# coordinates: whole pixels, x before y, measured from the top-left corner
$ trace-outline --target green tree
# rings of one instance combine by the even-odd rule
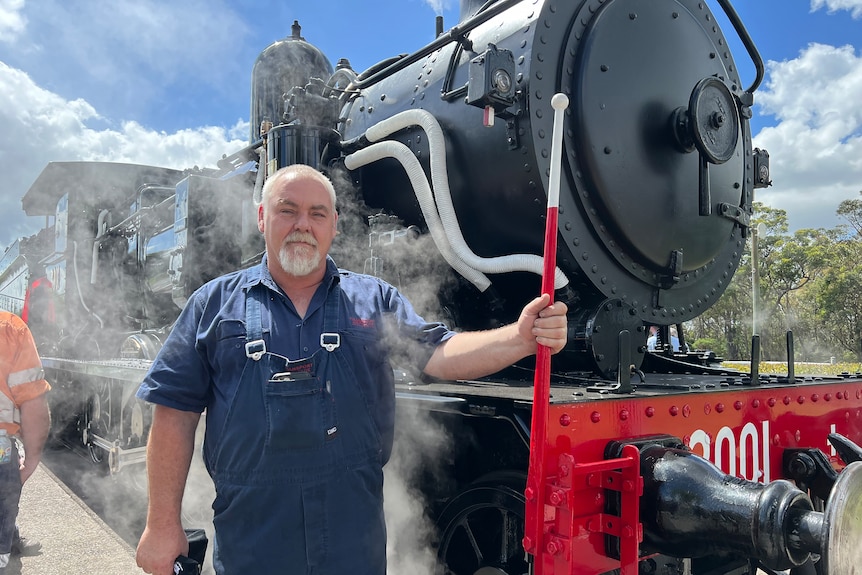
[[[818,327],[813,313],[800,303],[810,303],[804,295],[815,278],[822,273],[829,260],[830,250],[835,238],[824,230],[800,230],[793,234],[788,234],[787,212],[755,202],[751,228],[762,224],[763,232],[757,235],[759,292],[758,311],[761,341],[761,357],[765,360],[784,360],[786,356],[786,332],[793,329],[797,341],[811,342],[817,340],[810,337]],[[687,329],[694,341],[721,340],[723,344],[720,352],[729,358],[749,359],[751,350],[753,289],[751,238],[750,234],[739,268],[725,292],[716,304],[700,317],[688,323]]]
[[[849,224],[855,232],[856,239],[862,238],[862,199],[857,198],[842,201],[839,205],[836,213],[847,220]],[[858,193],[862,196],[862,190]]]
[[[795,331],[797,342],[802,336],[809,342],[817,339],[812,332],[818,327],[807,320],[812,317],[808,310],[801,309],[798,304],[804,300],[804,293],[821,274],[829,268],[834,240],[832,234],[821,229],[801,229],[790,235],[785,235],[775,238],[773,248],[761,270],[761,289],[764,312],[767,318],[766,325],[767,342],[764,347],[768,352],[769,359],[784,359],[786,353],[784,333],[789,330]]]
[[[827,253],[828,267],[814,288],[813,302],[816,307],[816,314],[823,324],[826,342],[831,345],[834,351],[842,350],[842,359],[862,361],[862,297],[862,199],[857,198],[842,201],[837,211],[838,215],[846,219],[849,226],[839,226],[831,233],[832,245]]]

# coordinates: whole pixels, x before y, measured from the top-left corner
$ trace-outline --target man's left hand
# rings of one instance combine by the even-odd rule
[[[533,300],[524,307],[517,322],[519,334],[523,339],[548,347],[555,354],[563,349],[567,340],[567,306],[561,302],[556,302],[549,306],[550,295],[544,294]]]

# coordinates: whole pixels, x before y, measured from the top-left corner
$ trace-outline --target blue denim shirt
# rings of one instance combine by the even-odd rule
[[[394,377],[389,360],[391,350],[406,354],[412,366],[422,369],[437,346],[454,335],[444,324],[427,322],[415,312],[410,302],[391,285],[375,277],[338,269],[332,259],[328,257],[325,277],[312,299],[304,318],[300,318],[289,299],[271,277],[264,258],[258,281],[249,269],[233,272],[205,284],[192,295],[138,390],[137,397],[150,402],[185,411],[208,412],[208,425],[228,408],[246,360],[245,294],[249,286],[260,280],[268,289],[268,308],[263,310],[262,324],[267,350],[293,360],[305,358],[320,349],[320,336],[323,330],[323,305],[333,282],[339,281],[343,299],[338,324],[342,347],[361,386],[374,405],[375,423],[384,441],[386,454],[391,448],[394,423]]]

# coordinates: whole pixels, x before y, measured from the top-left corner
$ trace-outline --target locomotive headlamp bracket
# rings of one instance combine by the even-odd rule
[[[488,44],[488,48],[470,61],[466,103],[481,108],[492,106],[497,113],[515,103],[515,70],[514,55],[510,50],[499,49],[493,44]]]

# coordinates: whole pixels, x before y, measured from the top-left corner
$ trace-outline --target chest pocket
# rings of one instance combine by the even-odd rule
[[[246,360],[244,348],[246,340],[246,327],[244,321],[230,319],[220,321],[216,326],[216,342],[215,351],[210,358],[210,362],[218,373],[227,374],[237,374],[241,373]]]
[[[316,449],[324,446],[326,442],[336,437],[338,429],[335,407],[329,382],[310,374],[300,373],[289,377],[278,374],[265,383],[265,399],[267,419],[267,431],[266,448],[276,451],[290,451]]]

